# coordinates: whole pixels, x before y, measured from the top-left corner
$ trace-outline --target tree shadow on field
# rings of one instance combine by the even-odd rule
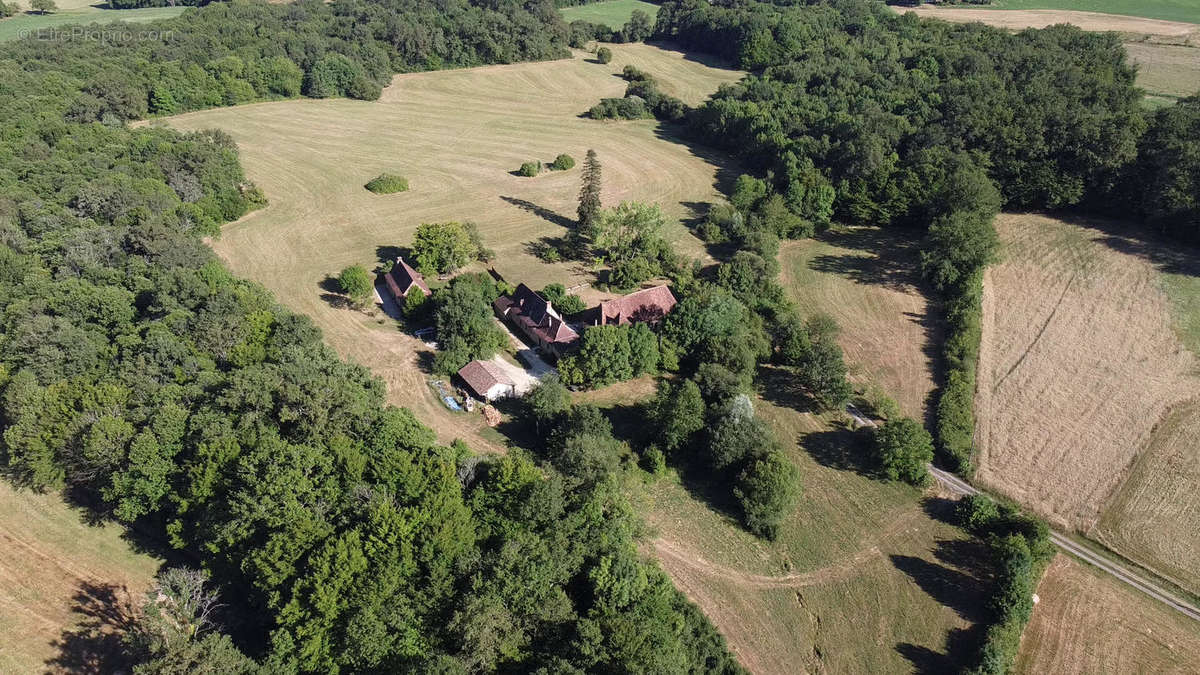
[[[956,511],[959,500],[944,497],[930,496],[922,498],[921,503],[922,510],[931,518],[940,522],[952,525],[959,525],[956,515]]]
[[[819,407],[798,383],[793,373],[786,368],[765,365],[757,368],[756,386],[759,393],[765,400],[777,406],[790,408],[799,412],[816,413],[820,412]],[[715,265],[703,270],[703,276],[712,277],[717,269]]]
[[[349,307],[349,300],[341,292],[340,284],[336,277],[327,276],[317,284],[319,289],[323,291],[319,297],[332,307],[336,309],[341,309]]]
[[[1152,263],[1161,273],[1191,276],[1200,276],[1200,249],[1186,244],[1177,239],[1171,239],[1157,232],[1141,230],[1125,222],[1074,214],[1053,214],[1058,218],[1073,225],[1097,230],[1104,234],[1094,239],[1116,251],[1136,256]]]
[[[858,283],[876,285],[903,292],[925,289],[919,267],[919,238],[908,230],[871,227],[847,227],[832,229],[817,235],[815,239],[833,246],[858,252],[854,254],[828,254],[815,256],[809,263],[811,269],[848,278]]]
[[[523,199],[507,196],[500,196],[500,199],[521,209],[529,212],[555,225],[569,229],[574,228],[575,222],[573,219],[563,216],[554,211]]]
[[[381,245],[376,247],[376,252],[377,262],[381,265],[387,262],[393,262],[399,257],[401,257],[411,264],[411,250],[409,247],[390,245]]]
[[[870,434],[866,429],[853,430],[848,428],[842,428],[805,434],[798,439],[800,445],[817,463],[829,468],[844,471],[851,471],[867,477],[875,477],[875,471],[870,455]]]
[[[53,669],[73,673],[98,674],[127,672],[132,665],[128,648],[122,641],[123,634],[135,626],[137,616],[126,588],[119,585],[88,581],[81,581],[72,599],[74,613],[83,617],[78,624],[64,630],[52,644],[59,652],[45,663]]]
[[[683,60],[699,63],[710,68],[724,70],[737,70],[737,65],[719,56],[703,53],[693,50],[688,50],[671,41],[663,40],[647,40],[645,44],[654,46],[665,51],[681,53]]]
[[[928,647],[909,643],[900,643],[896,645],[895,650],[912,663],[915,672],[921,675],[941,675],[947,673],[963,672],[971,666],[984,637],[985,624],[977,624],[967,628],[958,628],[948,631],[944,643],[944,654]]]
[[[983,619],[982,604],[978,601],[980,582],[970,575],[953,568],[913,556],[893,554],[889,557],[896,568],[910,577],[925,593],[944,606],[954,610],[961,618],[971,621]]]
[[[685,147],[691,155],[717,168],[712,186],[715,190],[723,194],[729,194],[737,177],[746,171],[736,158],[729,153],[700,143],[695,140],[684,135],[684,127],[675,124],[665,123],[656,124],[654,131],[655,138]]]

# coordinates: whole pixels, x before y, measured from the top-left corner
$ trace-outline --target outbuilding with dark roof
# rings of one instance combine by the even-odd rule
[[[486,401],[492,401],[496,399],[510,397],[515,394],[515,384],[501,369],[486,361],[473,360],[457,372],[459,376],[476,397]]]
[[[397,257],[392,269],[385,276],[387,285],[398,302],[404,298],[415,289],[426,296],[430,296],[430,290],[421,274],[415,270],[404,261],[402,257]]]

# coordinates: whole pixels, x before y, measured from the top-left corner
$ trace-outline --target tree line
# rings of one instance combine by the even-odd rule
[[[74,41],[21,40],[4,46],[5,58],[21,63],[53,63],[53,69],[81,82],[66,100],[71,120],[116,122],[219,106],[304,95],[316,97],[343,96],[374,101],[394,73],[566,57],[567,30],[549,1],[474,3],[464,0],[379,0],[332,3],[304,0],[292,4],[248,3],[212,3],[167,20],[141,25],[145,30]]]

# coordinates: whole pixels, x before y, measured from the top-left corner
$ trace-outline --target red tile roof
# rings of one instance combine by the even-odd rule
[[[659,285],[634,292],[620,298],[604,301],[590,313],[589,322],[596,324],[625,324],[633,322],[655,322],[662,319],[677,304],[677,300],[667,285]]]

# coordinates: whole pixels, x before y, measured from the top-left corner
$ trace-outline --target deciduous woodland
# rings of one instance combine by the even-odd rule
[[[643,528],[620,483],[632,456],[596,408],[564,402],[565,392],[543,386],[522,423],[546,429],[544,445],[498,457],[478,457],[461,443],[445,446],[407,410],[383,406],[383,385],[366,370],[339,360],[307,318],[288,312],[260,287],[230,275],[201,240],[265,202],[243,174],[232,139],[219,132],[187,133],[125,125],[149,116],[297,96],[375,99],[394,73],[563,57],[572,35],[549,1],[306,0],[288,5],[213,3],[157,25],[167,38],[0,44],[0,452],[9,480],[30,489],[61,490],[102,517],[126,523],[208,576],[164,576],[163,596],[179,599],[131,633],[130,656],[146,672],[174,672],[199,661],[220,672],[741,672],[713,625],[635,547]],[[838,220],[908,229],[926,242],[922,269],[945,300],[947,380],[938,409],[936,445],[945,462],[968,472],[982,269],[996,257],[992,218],[1000,208],[1121,209],[1178,241],[1200,239],[1200,97],[1147,114],[1117,38],[1062,27],[1017,33],[896,16],[863,0],[797,4],[664,2],[653,35],[730,59],[753,73],[694,110],[658,93],[652,77],[629,73],[640,112],[609,102],[596,117],[656,114],[705,142],[739,155],[750,169],[697,230],[731,254],[711,270],[696,269],[667,250],[629,250],[616,281],[667,274],[681,300],[657,334],[659,353],[628,372],[675,371],[643,414],[664,433],[660,444],[637,449],[642,467],[692,463],[721,477],[742,509],[742,525],[768,539],[797,497],[796,475],[765,424],[742,404],[761,367],[783,369],[817,407],[840,408],[851,394],[831,321],[797,315],[775,281],[779,238],[808,236]],[[967,515],[999,560],[994,627],[978,656],[981,671],[1002,672],[1010,666],[1047,547],[1040,524],[981,502]],[[578,381],[603,383],[608,352],[656,346],[648,331],[597,326],[594,354],[580,356]],[[447,297],[489,295],[488,280],[464,277],[438,297],[439,322],[452,323]],[[581,233],[578,244],[615,251],[601,230]],[[920,481],[924,464],[910,461],[898,474]],[[623,37],[646,38],[642,19]]]

